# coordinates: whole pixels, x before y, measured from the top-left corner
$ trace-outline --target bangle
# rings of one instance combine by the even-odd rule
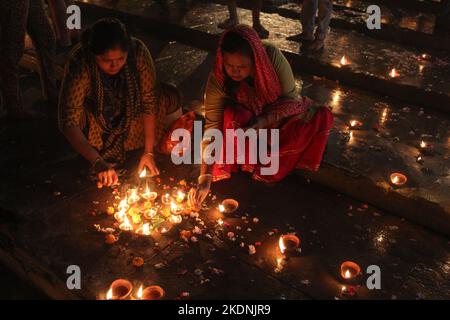
[[[148,156],[154,157],[154,153],[152,152],[147,152],[143,154],[146,155],[150,155]]]

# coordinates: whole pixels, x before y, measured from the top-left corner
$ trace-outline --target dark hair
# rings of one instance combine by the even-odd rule
[[[254,56],[253,51],[248,41],[243,38],[236,32],[230,31],[224,36],[221,47],[222,54],[227,53],[239,53],[248,57],[254,62]],[[236,93],[240,83],[235,81],[225,73],[225,77],[224,90],[227,96],[232,99],[235,99]]]
[[[243,38],[236,32],[230,31],[224,36],[221,47],[222,53],[239,53],[248,57],[253,61],[254,59],[253,51],[248,41]]]
[[[109,50],[119,48],[126,52],[130,52],[131,42],[130,37],[124,24],[119,20],[115,18],[104,18],[99,20],[92,26],[83,33],[82,40],[87,46],[88,50],[95,55],[102,54]]]

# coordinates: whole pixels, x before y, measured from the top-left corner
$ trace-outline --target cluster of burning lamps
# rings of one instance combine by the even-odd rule
[[[345,67],[351,64],[351,63],[345,55],[343,55],[339,62],[339,64],[341,67]],[[400,76],[400,75],[396,69],[394,68],[393,67],[389,73],[389,76],[392,78],[396,78]],[[423,69],[423,65],[421,69],[420,71],[424,70]],[[425,56],[424,54],[423,56]]]
[[[160,286],[154,285],[145,288],[141,285],[135,295],[132,296],[133,286],[129,280],[123,279],[118,279],[113,281],[106,295],[106,300],[159,300],[163,298],[165,294],[164,290]]]

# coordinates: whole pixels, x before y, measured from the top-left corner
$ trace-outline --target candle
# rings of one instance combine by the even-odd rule
[[[108,300],[123,300],[127,299],[130,295],[132,290],[132,285],[128,280],[122,279],[118,279],[114,281],[113,282],[110,287],[110,292],[108,292],[107,297]],[[108,295],[109,297],[111,299],[108,299]]]
[[[293,252],[299,247],[300,243],[300,239],[296,236],[293,234],[288,234],[280,236],[279,241],[279,247],[280,251],[282,254],[287,253],[291,253]]]
[[[144,289],[142,293],[142,300],[159,300],[163,298],[165,294],[164,290],[159,286],[155,285],[153,285]]]
[[[342,278],[347,279],[351,279],[357,277],[360,273],[361,269],[360,269],[359,265],[354,262],[350,261],[346,261],[341,264],[341,274]]]
[[[396,186],[400,186],[406,183],[407,179],[408,178],[404,175],[400,173],[392,173],[390,177],[391,181],[392,184]]]
[[[219,210],[224,210],[220,212],[224,213],[231,213],[237,210],[239,205],[238,201],[237,201],[233,199],[226,199],[221,202],[222,207],[219,206]]]
[[[225,207],[221,204],[219,204],[218,208],[221,213],[224,213],[225,211]]]
[[[396,70],[394,67],[389,74],[390,77],[393,78],[399,77],[400,75]]]

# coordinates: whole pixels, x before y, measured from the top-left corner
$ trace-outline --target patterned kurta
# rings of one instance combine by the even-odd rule
[[[175,90],[168,90],[156,85],[156,77],[154,65],[150,53],[144,43],[137,39],[133,39],[134,49],[129,55],[126,66],[115,77],[108,77],[99,70],[94,61],[87,57],[82,44],[78,45],[72,50],[70,60],[66,63],[65,74],[60,93],[59,112],[59,127],[63,132],[65,128],[76,126],[85,130],[90,144],[102,153],[105,143],[105,131],[102,123],[105,122],[112,127],[116,126],[114,118],[129,117],[130,124],[124,135],[123,143],[124,150],[128,151],[144,147],[143,119],[142,114],[156,114],[156,136],[154,140],[158,141],[162,133],[162,123],[169,105],[175,99],[166,99],[167,95],[176,94]],[[138,108],[136,113],[129,113],[125,110],[126,98],[130,91],[130,85],[127,81],[127,70],[135,73],[138,87],[136,101]],[[104,106],[100,115],[98,108],[100,107],[99,95]],[[135,69],[128,65],[134,60]],[[95,83],[100,83],[100,87]],[[116,103],[107,103],[112,101]]]

